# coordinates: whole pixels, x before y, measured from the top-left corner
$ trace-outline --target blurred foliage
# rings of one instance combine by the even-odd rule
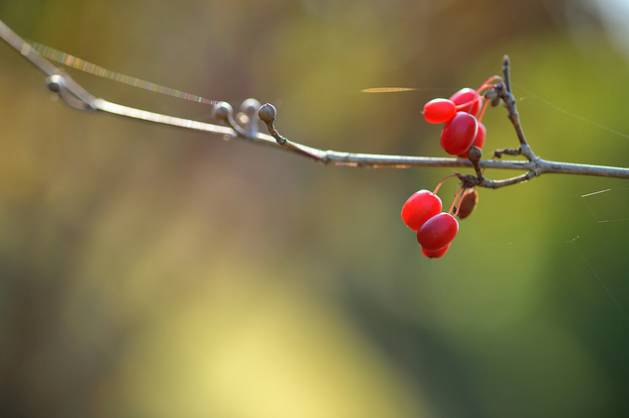
[[[448,170],[360,170],[322,167],[284,153],[103,115],[81,114],[62,106],[43,89],[43,77],[2,44],[0,82],[2,121],[0,172],[0,417],[257,417],[616,417],[628,415],[629,288],[627,250],[629,186],[620,180],[551,176],[499,191],[481,191],[480,204],[443,261],[421,259],[414,238],[399,221],[400,204],[417,188],[431,188]],[[417,112],[423,101],[481,81],[498,70],[502,53],[510,53],[524,126],[535,149],[546,158],[627,166],[629,122],[626,116],[628,58],[612,43],[603,23],[585,1],[348,1],[312,0],[263,2],[190,0],[185,2],[42,0],[0,1],[0,18],[26,37],[59,48],[117,71],[235,103],[251,96],[278,104],[284,133],[325,149],[439,155],[437,128],[424,124]],[[76,78],[100,96],[153,110],[204,119],[208,110],[76,73]],[[488,113],[488,149],[513,145],[515,138],[501,108]],[[399,85],[418,87],[416,92],[393,95],[361,95],[363,87]],[[584,199],[580,195],[608,188],[612,191]],[[446,202],[454,191],[452,183],[443,190]]]

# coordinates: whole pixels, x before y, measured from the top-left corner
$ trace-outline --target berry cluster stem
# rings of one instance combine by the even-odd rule
[[[458,213],[458,211],[459,203],[462,197],[465,190],[464,188],[459,188],[461,189],[458,189],[449,208],[448,213],[452,214],[456,216],[457,215],[452,212],[456,209]]]

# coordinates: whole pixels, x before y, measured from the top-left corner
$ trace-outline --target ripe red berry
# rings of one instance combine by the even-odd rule
[[[456,115],[456,106],[454,102],[447,99],[438,98],[430,101],[425,104],[423,110],[423,116],[428,123],[434,124],[445,123],[451,120]]]
[[[434,216],[424,223],[417,233],[417,240],[424,249],[429,250],[436,250],[447,246],[455,237],[459,229],[458,221],[450,214],[445,211]]]
[[[473,145],[481,149],[483,148],[485,141],[487,131],[485,126],[482,122],[478,122],[478,129]]]
[[[401,217],[403,221],[411,230],[416,231],[429,219],[440,212],[442,209],[442,203],[440,198],[435,194],[427,190],[420,190],[411,195],[404,204],[401,213]]]
[[[468,113],[462,112],[458,112],[455,116],[443,129],[441,137],[441,146],[446,152],[452,155],[458,155],[465,154],[473,144],[477,135],[478,127],[478,122],[476,118]]]
[[[474,90],[470,88],[463,88],[451,96],[450,100],[454,102],[456,106],[467,104],[466,106],[459,107],[457,110],[465,112],[470,114],[474,116],[477,116],[482,104],[482,97]]]
[[[477,147],[480,149],[482,149],[484,145],[486,136],[486,129],[485,125],[481,122],[478,122],[478,130],[476,136],[472,145]],[[468,152],[466,151],[465,153],[457,155],[461,158],[468,158]]]
[[[440,258],[444,256],[448,251],[451,245],[447,245],[443,247],[436,250],[432,250],[426,249],[422,247],[422,251],[423,255],[429,258]]]

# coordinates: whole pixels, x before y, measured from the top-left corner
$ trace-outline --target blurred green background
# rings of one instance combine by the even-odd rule
[[[43,77],[6,45],[0,45],[0,85],[0,416],[8,418],[76,418],[493,417],[629,417],[629,252],[629,183],[618,180],[551,175],[499,191],[481,190],[480,206],[465,222],[449,254],[440,262],[420,257],[414,237],[398,219],[402,202],[416,189],[432,187],[452,170],[370,170],[324,167],[284,153],[210,136],[96,114],[81,114],[62,105],[45,89]],[[247,96],[279,105],[281,130],[287,135],[321,148],[370,152],[440,155],[438,128],[424,123],[418,111],[426,100],[472,85],[499,71],[502,54],[510,53],[523,122],[533,147],[545,158],[629,166],[629,63],[629,1],[412,1],[390,0],[348,1],[314,0],[286,1],[7,0],[0,2],[0,18],[24,37],[64,50],[114,70],[238,105]],[[71,73],[96,95],[126,104],[202,120],[208,119],[208,108],[136,90],[83,74]],[[515,137],[501,108],[487,114],[488,149],[515,145]],[[421,88],[408,94],[372,95],[359,93],[365,87],[401,85]],[[449,202],[455,186],[448,183],[442,196]],[[604,189],[612,190],[586,199],[580,195]]]

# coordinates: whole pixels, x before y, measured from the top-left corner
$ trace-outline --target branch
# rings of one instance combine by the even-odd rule
[[[535,161],[537,157],[529,145],[524,133],[517,108],[515,96],[513,95],[512,90],[510,63],[509,56],[505,55],[503,61],[503,84],[496,87],[498,97],[500,97],[508,111],[508,117],[514,127],[520,146],[515,150],[515,154],[508,151],[514,151],[513,149],[502,150],[502,152],[511,155],[520,154],[518,155],[523,155],[530,161]]]
[[[401,169],[434,167],[465,168],[477,168],[526,171],[525,174],[505,180],[488,180],[481,176],[457,175],[463,183],[486,188],[498,188],[518,183],[546,173],[609,177],[629,179],[629,168],[613,167],[559,162],[543,160],[532,153],[522,130],[511,89],[508,58],[504,64],[505,76],[504,89],[500,96],[509,111],[509,117],[515,127],[520,143],[520,148],[516,155],[525,155],[529,161],[509,160],[477,160],[474,165],[469,159],[416,156],[355,153],[319,149],[292,141],[282,136],[276,129],[274,124],[277,112],[273,107],[272,119],[264,115],[264,109],[269,110],[268,106],[259,106],[258,102],[251,99],[242,104],[241,111],[247,115],[247,122],[242,127],[233,115],[233,110],[229,104],[224,102],[217,102],[212,108],[214,117],[229,126],[223,126],[151,112],[136,108],[114,103],[101,98],[96,98],[64,72],[45,59],[26,42],[0,20],[0,37],[47,76],[47,85],[50,90],[59,94],[63,101],[73,108],[88,111],[99,111],[110,114],[148,122],[220,135],[293,153],[327,165],[352,167],[389,168]],[[254,110],[260,108],[260,116],[267,125],[271,135],[256,132],[258,120]]]
[[[267,146],[307,157],[321,163],[337,166],[375,168],[394,168],[398,169],[419,168],[461,168],[472,167],[472,163],[468,160],[457,158],[451,158],[416,156],[356,153],[331,150],[323,150],[285,139],[286,143],[280,143],[274,136],[260,133],[254,136],[241,136],[233,128],[160,114],[118,104],[102,99],[95,99],[93,105],[95,109],[111,114],[134,119],[181,128],[222,135],[234,139],[238,139],[255,144]],[[532,168],[529,162],[512,160],[503,161],[491,160],[485,160],[480,162],[482,168],[526,171]],[[629,179],[629,169],[625,169],[625,174]]]

